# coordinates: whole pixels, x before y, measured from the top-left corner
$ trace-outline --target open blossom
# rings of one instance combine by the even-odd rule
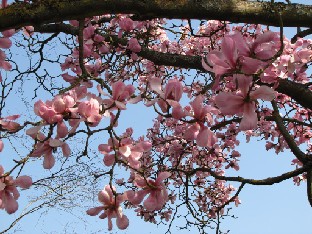
[[[11,132],[13,132],[19,129],[20,128],[20,124],[19,124],[13,121],[20,117],[19,115],[11,115],[13,116],[8,116],[4,118],[0,118],[0,124],[2,128],[7,130]]]
[[[129,138],[123,138],[119,143],[115,137],[112,141],[111,137],[108,141],[108,144],[100,144],[98,148],[101,153],[105,155],[103,160],[105,165],[108,166],[112,166],[115,161],[115,152],[111,152],[115,149],[116,150],[118,154],[117,156],[122,159],[128,161],[129,165],[134,168],[138,168],[140,167],[140,163],[139,161],[144,151],[145,152],[146,152],[150,150],[152,145],[149,141],[142,141],[138,143],[133,143],[133,141]]]
[[[23,189],[27,189],[32,185],[32,181],[31,177],[27,176],[20,176],[15,179],[15,180],[10,176],[6,176],[2,177],[4,174],[4,170],[2,166],[0,164],[0,209],[5,209],[8,214],[11,214],[17,211],[18,207],[18,205],[17,201],[20,195],[17,189],[17,187],[19,187]]]
[[[199,95],[194,100],[191,104],[193,111],[192,117],[193,117],[198,121],[193,124],[190,125],[186,130],[184,134],[184,138],[187,140],[195,140],[196,138],[197,145],[201,147],[212,147],[217,141],[217,139],[215,135],[208,127],[203,124],[206,120],[210,121],[212,117],[211,118],[211,113],[216,113],[217,111],[214,107],[208,106],[204,106],[203,104],[203,100],[204,100],[203,96]]]
[[[229,93],[221,92],[215,97],[215,102],[222,114],[227,115],[232,115],[237,114],[243,116],[240,124],[239,129],[244,131],[253,129],[257,127],[257,123],[258,121],[256,111],[256,105],[255,100],[260,99],[267,101],[272,101],[275,97],[275,91],[267,86],[261,86],[254,91],[250,91],[252,81],[252,77],[243,75],[236,75],[238,86],[239,91],[236,93]]]
[[[179,80],[175,79],[173,79],[169,80],[163,91],[162,84],[161,85],[162,81],[160,78],[153,78],[149,80],[150,88],[150,89],[154,91],[159,94],[160,98],[154,100],[154,102],[152,100],[151,104],[154,104],[157,100],[157,103],[163,112],[167,112],[170,104],[171,108],[172,106],[172,117],[178,119],[185,117],[185,113],[182,107],[179,102],[181,100],[183,93],[183,88],[182,84]]]
[[[149,195],[147,199],[144,201],[143,205],[145,209],[149,211],[153,211],[162,209],[162,208],[168,200],[168,193],[165,185],[163,181],[167,179],[167,178],[171,176],[171,172],[160,172],[156,180],[149,179],[145,180],[145,179],[140,177],[135,180],[135,184],[140,188],[142,188],[143,189],[136,192],[131,190],[126,192],[128,199],[132,204],[137,205],[141,203],[146,195]]]
[[[89,209],[87,212],[88,215],[93,216],[97,215],[103,211],[103,213],[98,217],[102,219],[108,218],[108,231],[112,230],[112,219],[116,217],[116,223],[118,228],[122,230],[126,229],[128,227],[129,223],[127,216],[122,213],[122,209],[120,205],[126,198],[125,194],[121,195],[116,195],[116,198],[110,186],[106,185],[104,189],[98,193],[98,199],[103,205]],[[115,190],[114,186],[113,190]]]
[[[53,150],[57,148],[57,147],[61,147],[63,155],[66,157],[70,156],[71,151],[67,143],[64,142],[58,139],[53,139],[51,138],[43,142],[39,142],[35,145],[35,149],[30,156],[35,157],[39,157],[43,155],[44,156],[43,167],[46,169],[50,169],[54,166],[55,162],[55,159],[53,155]],[[32,128],[31,128],[26,131],[26,134],[30,136],[34,139],[38,139],[38,140],[42,141],[46,138],[43,133],[39,132],[41,126],[37,126]]]
[[[136,38],[131,38],[128,43],[127,49],[131,50],[132,52],[137,53],[141,51],[141,47]]]
[[[85,120],[86,121],[92,125],[93,127],[98,125],[102,118],[102,116],[100,113],[100,105],[97,99],[91,98],[90,100],[82,102],[78,105],[78,112]]]
[[[264,67],[268,63],[263,61],[272,58],[278,50],[280,46],[280,42],[277,33],[271,32],[269,31],[257,36],[253,43],[247,43],[247,38],[244,38],[240,33],[236,33],[233,35],[226,35],[223,39],[221,43],[221,50],[214,50],[208,54],[206,58],[207,64],[203,58],[202,62],[203,68],[216,74],[218,82],[219,76],[229,73],[235,73],[239,71],[249,75],[253,74]]]
[[[125,85],[124,82],[120,81],[118,81],[112,84],[112,95],[110,99],[107,99],[103,100],[103,103],[110,107],[114,104],[115,104],[118,109],[125,110],[126,108],[127,99],[128,101],[134,93],[136,91],[135,90],[134,86],[129,84],[130,85]],[[98,87],[98,91],[105,96],[109,96],[106,93],[105,94],[99,85]]]

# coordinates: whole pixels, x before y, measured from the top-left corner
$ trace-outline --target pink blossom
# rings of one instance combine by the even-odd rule
[[[112,84],[112,95],[111,99],[107,99],[103,101],[109,107],[115,104],[118,109],[125,110],[126,108],[126,104],[127,100],[129,100],[134,93],[135,91],[135,89],[133,85],[125,85],[124,82],[120,81],[118,81]],[[100,93],[106,96],[107,96],[99,86],[98,88],[100,92]]]
[[[114,195],[112,190],[110,186],[106,185],[104,189],[98,193],[98,199],[103,205],[89,209],[87,212],[88,215],[93,216],[98,215],[100,212],[105,211],[98,217],[102,219],[108,218],[108,230],[111,231],[112,229],[112,219],[116,217],[116,223],[118,228],[122,230],[126,229],[128,227],[129,223],[127,216],[122,213],[122,209],[119,205],[126,199],[126,195]],[[115,189],[113,186],[113,190],[115,191]]]
[[[134,29],[134,21],[132,19],[128,18],[121,18],[119,21],[119,25],[121,29],[127,32],[129,32]]]
[[[34,150],[31,155],[33,157],[39,157],[43,155],[44,156],[43,167],[46,169],[50,169],[54,166],[55,162],[55,159],[52,153],[57,147],[61,147],[63,155],[67,158],[69,156],[71,152],[69,147],[68,144],[58,139],[53,139],[51,138],[47,140],[44,139],[46,138],[40,131],[39,133],[40,127],[41,126],[39,126],[28,129],[25,133],[30,136],[34,139],[37,139],[41,141],[46,140],[43,142],[39,142],[34,146]]]
[[[132,52],[137,53],[141,51],[141,47],[136,38],[131,38],[128,43],[128,45],[127,49],[131,50]]]
[[[135,168],[139,168],[140,167],[140,163],[139,161],[144,151],[145,152],[146,152],[150,150],[152,145],[150,142],[146,141],[140,141],[139,143],[135,143],[129,138],[123,138],[119,143],[115,137],[112,141],[111,137],[108,141],[108,144],[100,144],[98,148],[101,153],[105,155],[103,161],[106,166],[112,166],[115,161],[115,153],[111,151],[115,149],[118,154],[117,155],[119,158],[127,161],[131,167]]]
[[[212,147],[217,141],[217,139],[214,133],[206,126],[204,126],[204,122],[207,121],[211,122],[212,118],[211,113],[217,113],[216,109],[210,106],[204,106],[203,104],[203,100],[204,100],[203,96],[199,95],[194,100],[191,104],[193,110],[193,114],[191,115],[198,121],[195,123],[190,125],[186,130],[184,134],[184,138],[187,140],[195,140],[196,138],[197,145],[201,147]]]
[[[250,91],[252,82],[252,77],[243,75],[236,75],[238,86],[239,91],[236,93],[228,93],[222,92],[217,95],[215,99],[216,104],[220,110],[222,114],[228,115],[232,115],[236,114],[244,116],[243,117],[240,123],[239,129],[244,131],[253,129],[257,127],[257,118],[255,102],[258,98],[267,101],[272,101],[275,97],[275,91],[270,88],[266,86],[261,86],[254,91]]]
[[[176,79],[171,79],[173,80],[169,80],[165,88],[165,94],[164,96],[166,100],[168,99],[173,100],[179,102],[182,96],[183,92],[183,87],[181,83],[181,82]]]
[[[12,43],[10,39],[6,37],[1,38],[0,36],[0,48],[7,49],[11,47],[12,45]]]
[[[140,204],[143,200],[145,196],[149,194],[148,198],[145,200],[143,204],[145,209],[149,211],[153,211],[162,209],[162,208],[168,200],[168,195],[166,187],[164,183],[162,182],[171,176],[171,172],[160,172],[156,180],[151,180],[153,179],[144,180],[146,179],[140,177],[135,180],[135,184],[139,187],[143,189],[136,192],[135,192],[131,190],[126,192],[128,200],[133,204],[136,205]]]
[[[221,50],[214,50],[208,54],[206,58],[208,63],[208,64],[202,59],[202,64],[205,70],[214,72],[217,76],[217,80],[222,74],[235,73],[240,71],[246,74],[253,74],[266,65],[266,62],[260,61],[270,59],[278,51],[280,43],[277,33],[269,32],[264,32],[266,33],[257,36],[256,40],[252,43],[248,44],[245,37],[243,37],[240,33],[236,33],[233,35],[226,35],[223,39],[221,43]]]
[[[17,189],[16,187],[19,187],[23,189],[27,189],[32,185],[32,181],[31,177],[27,176],[20,176],[15,179],[15,180],[10,176],[4,176],[4,170],[2,166],[0,164],[0,209],[5,209],[8,214],[11,214],[17,211],[18,207],[17,199],[19,198],[20,194]]]
[[[92,98],[88,101],[85,101],[80,103],[78,106],[78,113],[93,127],[98,125],[102,118],[102,116],[100,113],[100,105],[97,99]]]
[[[1,118],[0,120],[0,124],[2,128],[7,130],[11,132],[17,131],[20,127],[20,124],[17,123],[12,120],[15,120],[21,116],[17,115],[11,115],[13,116],[8,116],[4,118]]]

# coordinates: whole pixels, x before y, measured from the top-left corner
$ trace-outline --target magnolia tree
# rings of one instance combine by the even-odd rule
[[[220,234],[220,219],[229,216],[229,207],[240,204],[239,194],[245,185],[270,185],[290,179],[296,184],[306,181],[308,200],[312,206],[312,175],[311,142],[312,88],[311,84],[312,40],[307,37],[311,32],[312,10],[312,6],[298,4],[255,1],[177,1],[81,0],[67,1],[63,0],[3,1],[0,11],[0,70],[1,74],[0,121],[1,134],[0,151],[13,153],[0,157],[0,206],[2,215],[16,213],[21,192],[36,195],[40,204],[31,208],[10,225],[8,231],[22,217],[41,208],[59,205],[65,207],[69,199],[90,201],[90,194],[81,191],[98,191],[98,205],[85,207],[85,214],[107,220],[109,231],[114,227],[125,229],[134,222],[122,212],[127,208],[148,222],[168,222],[170,228],[174,219],[180,216],[179,209],[184,206],[186,227],[197,226],[203,233],[211,229]],[[257,180],[231,176],[233,169],[238,171],[241,154],[238,149],[241,135],[248,141],[252,138],[261,139],[265,149],[276,153],[291,150],[293,170],[271,177]],[[139,105],[145,118],[154,118],[152,125],[144,133],[135,131],[138,126],[120,127],[120,121],[132,105]],[[290,38],[284,36],[284,27],[298,27],[297,34]],[[32,169],[37,161],[42,165],[40,171]]]

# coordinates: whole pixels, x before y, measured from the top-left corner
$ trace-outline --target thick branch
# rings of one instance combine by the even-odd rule
[[[310,170],[311,166],[310,164],[307,164],[302,167],[289,172],[284,173],[278,176],[265,178],[266,179],[249,179],[238,176],[237,177],[225,176],[218,175],[218,174],[209,168],[197,168],[189,172],[185,171],[181,171],[184,173],[189,175],[189,176],[193,175],[197,172],[209,172],[211,176],[217,179],[222,180],[235,182],[239,182],[247,184],[256,185],[272,185],[286,180],[299,175]]]
[[[195,69],[205,71],[201,64],[201,57],[197,56],[189,56],[183,55],[169,54],[153,51],[147,49],[143,49],[139,54],[141,56],[153,62],[157,65],[173,66],[178,67],[184,68]],[[293,99],[298,103],[305,108],[312,109],[312,92],[306,85],[297,83],[289,80],[281,79],[277,88],[275,89],[279,92],[287,95]]]
[[[153,62],[156,65],[172,66],[177,67],[188,69],[194,69],[206,72],[203,68],[201,62],[202,57],[198,56],[191,56],[158,52],[146,48],[142,48],[138,55]],[[312,92],[306,85],[297,83],[293,81],[281,79],[277,88],[275,89],[279,92],[287,95],[293,99],[298,103],[305,108],[312,109]],[[49,33],[54,32],[62,32],[73,35],[78,35],[78,29],[74,27],[67,24],[61,24],[39,25],[35,28],[36,31]],[[120,39],[116,35],[115,37],[110,35],[111,36],[107,36],[107,40],[113,39],[113,42],[117,44],[127,45],[127,40]]]
[[[263,2],[231,0],[152,0],[145,1],[129,0],[44,0],[30,4],[20,3],[14,4],[6,8],[0,10],[0,30],[11,28],[18,28],[22,26],[46,23],[59,22],[72,19],[80,19],[97,15],[120,13],[134,14],[137,18],[142,19],[160,18],[193,19],[207,19],[224,20],[239,23],[252,23],[279,26],[274,9],[278,9],[281,14],[284,26],[299,27],[310,27],[312,20],[312,6],[306,5]]]

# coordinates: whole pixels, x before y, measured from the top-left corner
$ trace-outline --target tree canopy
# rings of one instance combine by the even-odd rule
[[[21,218],[38,210],[56,206],[73,209],[76,203],[86,204],[86,215],[107,219],[109,231],[114,226],[124,231],[133,221],[123,213],[123,209],[129,209],[147,222],[168,224],[168,233],[175,219],[185,219],[182,228],[197,227],[201,233],[223,233],[220,220],[231,216],[231,207],[240,205],[239,195],[245,185],[271,185],[292,179],[297,186],[306,181],[308,202],[312,205],[312,164],[311,151],[312,79],[310,67],[312,63],[312,5],[295,4],[288,0],[283,2],[236,0],[134,0],[53,0],[11,1],[3,0],[0,12],[0,151],[8,156],[0,161],[0,209],[8,214],[19,213],[19,197],[27,194],[30,205],[14,222],[3,229],[2,234],[12,229]],[[293,155],[291,171],[261,179],[233,176],[233,171],[239,171],[242,154],[239,149],[243,138],[260,140],[264,149],[278,153],[289,150]],[[139,122],[132,126],[124,119],[132,105],[139,105],[142,111],[136,114],[153,119],[152,125],[143,133]],[[288,39],[285,35],[286,26],[295,28],[297,32]],[[92,208],[93,194],[98,193],[98,204]],[[42,162],[40,173],[32,169],[37,167]],[[185,214],[178,213],[181,208],[188,210]]]

